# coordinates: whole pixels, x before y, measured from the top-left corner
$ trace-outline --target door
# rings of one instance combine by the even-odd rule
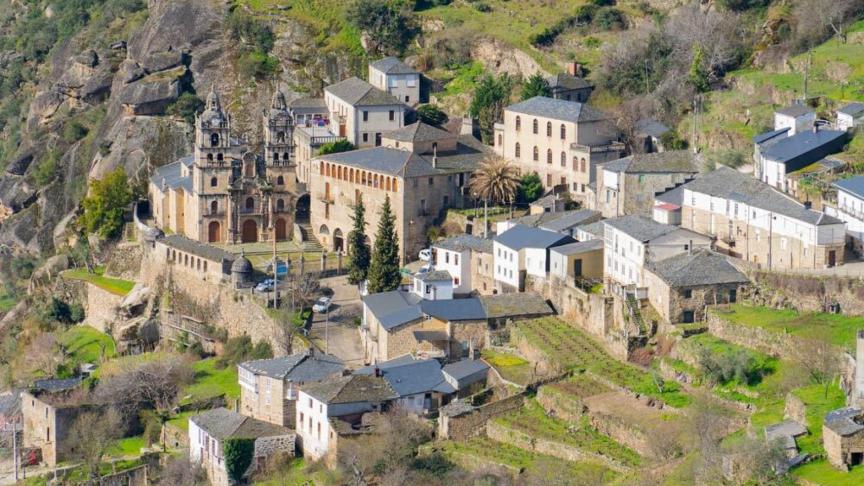
[[[830,250],[828,256],[828,266],[833,268],[836,264],[836,250]]]
[[[342,137],[346,137],[347,129],[346,130],[346,126],[344,123],[339,125],[339,136]]]
[[[209,222],[208,231],[208,241],[211,243],[219,242],[221,238],[220,223],[216,221]]]
[[[242,237],[241,239],[242,243],[252,243],[257,242],[258,231],[257,228],[257,223],[253,220],[245,220],[242,226]]]
[[[582,275],[582,260],[577,258],[574,262],[574,276],[577,277],[581,277]]]
[[[683,312],[682,321],[684,323],[693,323],[694,321],[694,312],[692,311],[685,311]]]
[[[286,221],[282,218],[278,218],[275,223],[275,235],[277,241],[283,241],[287,239],[287,234]]]

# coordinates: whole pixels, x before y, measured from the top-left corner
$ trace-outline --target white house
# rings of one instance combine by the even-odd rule
[[[545,278],[549,270],[549,249],[556,246],[574,242],[571,236],[522,225],[517,225],[498,235],[493,239],[494,275],[496,289],[500,292],[524,291],[525,277],[529,275],[541,278]]]
[[[235,438],[242,439],[254,439],[254,459],[245,475],[249,475],[271,455],[280,454],[294,455],[296,434],[287,428],[242,415],[223,408],[215,408],[189,418],[188,430],[190,461],[199,464],[204,468],[211,483],[216,486],[226,486],[233,483],[228,477],[224,457],[223,446],[226,440]]]
[[[854,102],[846,105],[838,110],[837,113],[836,126],[838,130],[850,130],[864,123],[864,103]]]
[[[411,68],[395,57],[386,57],[369,64],[368,82],[378,89],[387,92],[407,105],[411,106],[420,102],[420,73],[415,69]]]
[[[419,297],[428,300],[448,300],[453,299],[454,289],[454,279],[448,271],[436,269],[428,272],[414,274],[411,291]]]
[[[837,190],[837,201],[836,205],[825,204],[825,213],[846,222],[846,233],[852,239],[853,247],[860,252],[864,241],[864,177],[860,175],[837,181],[831,185]]]
[[[780,138],[763,145],[759,150],[760,158],[757,162],[757,176],[765,183],[785,192],[791,191],[786,175],[804,168],[832,154],[842,151],[848,135],[845,131],[821,129],[815,127],[811,130]]]
[[[471,293],[477,285],[472,279],[472,273],[479,270],[481,255],[491,254],[493,250],[492,240],[466,234],[461,234],[432,244],[432,249],[434,257],[435,268],[447,272],[453,276],[453,293],[462,295]]]
[[[641,215],[630,215],[603,221],[604,227],[604,252],[605,262],[604,277],[621,288],[633,288],[638,289],[644,286],[643,269],[646,263],[663,259],[698,248],[710,248],[710,238],[688,230],[669,225],[662,224]]]
[[[364,413],[382,410],[387,403],[400,398],[388,382],[379,376],[350,375],[312,384],[300,391],[296,412],[297,433],[300,439],[304,457],[314,460],[322,459],[330,452],[331,444],[338,433],[331,420],[336,419],[350,423],[359,423]]]
[[[345,138],[357,147],[381,146],[382,142],[382,134],[403,127],[406,106],[393,96],[358,78],[353,77],[324,88],[324,101],[329,112],[330,128],[334,134]]]
[[[804,105],[794,105],[776,110],[774,114],[774,130],[780,130],[789,127],[789,137],[797,133],[804,132],[812,128],[816,120],[816,113],[810,108]]]
[[[391,387],[400,397],[393,403],[404,410],[417,415],[425,415],[436,410],[441,406],[446,404],[450,396],[458,390],[445,379],[440,362],[435,359],[417,359],[410,354],[387,361],[381,362],[357,370],[354,374],[370,376],[380,376],[389,383]]]

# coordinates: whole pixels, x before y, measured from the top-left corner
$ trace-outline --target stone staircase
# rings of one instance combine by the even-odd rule
[[[633,294],[627,294],[626,301],[626,306],[631,320],[640,332],[640,333],[645,334],[647,330],[639,305]]]
[[[312,228],[309,223],[296,223],[302,233],[302,242],[298,242],[299,246],[305,251],[313,252],[318,251],[324,251],[323,247],[320,243],[314,236]]]

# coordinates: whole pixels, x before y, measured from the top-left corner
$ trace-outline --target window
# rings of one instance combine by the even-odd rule
[[[503,136],[500,134],[498,134],[497,141],[497,145],[500,146],[503,144]]]
[[[538,161],[539,159],[539,150],[537,146],[534,146],[533,151],[533,159],[534,161]]]
[[[454,279],[454,284],[455,286],[459,286],[460,284],[459,278],[457,277],[455,278]]]
[[[552,178],[551,174],[547,174],[546,181],[546,185],[548,186],[552,186]]]
[[[539,128],[539,124],[537,119],[534,119],[533,122],[533,132],[534,134],[538,134]]]
[[[407,96],[406,94],[405,98],[405,102],[408,103],[410,102],[410,96]]]
[[[366,112],[365,110],[361,113],[363,113],[362,117],[364,122],[368,121],[369,114],[367,110]]]
[[[686,299],[688,299],[692,298],[692,290],[690,289],[685,289],[683,293],[683,297]]]
[[[692,311],[684,311],[682,317],[682,322],[685,323],[693,323],[694,321],[694,312]]]
[[[459,263],[459,256],[458,254],[454,254],[454,265],[458,265]]]
[[[363,132],[362,137],[363,142],[368,142],[368,133],[364,133]]]
[[[210,181],[210,186],[213,187],[217,187],[218,185],[218,180],[216,177],[212,177]]]
[[[515,129],[516,131],[520,131],[521,127],[521,118],[518,116],[516,116],[515,121]]]
[[[560,163],[561,167],[566,167],[566,154],[563,150],[560,154]]]
[[[521,155],[520,152],[521,152],[520,148],[520,144],[517,142],[515,145],[514,153],[514,157],[517,159],[519,159]]]
[[[566,128],[564,124],[563,123],[560,127],[560,137],[562,140],[566,139]]]
[[[547,122],[546,131],[546,135],[547,137],[551,137],[552,135],[552,124],[551,122]]]
[[[276,181],[277,185],[284,185],[284,177],[280,175],[281,176],[278,176]]]
[[[553,157],[551,149],[547,149],[546,161],[550,166],[553,162]]]
[[[433,177],[429,177],[428,180],[428,185],[430,186],[434,185],[434,179]]]
[[[216,214],[218,211],[218,202],[216,201],[212,201],[211,204],[211,214]]]
[[[585,173],[586,171],[586,159],[584,158],[583,157],[580,161],[580,166],[581,172]]]
[[[392,110],[390,110],[388,114],[389,114],[389,120],[391,121],[395,120],[395,112]]]
[[[448,263],[449,265],[449,252],[444,252],[445,258],[445,263]]]
[[[253,210],[255,205],[254,200],[252,197],[250,197],[246,199],[245,204],[245,209],[249,210]]]

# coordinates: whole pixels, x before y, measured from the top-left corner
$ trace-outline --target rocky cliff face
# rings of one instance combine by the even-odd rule
[[[0,244],[47,256],[66,242],[68,224],[86,192],[87,182],[122,166],[133,182],[143,183],[153,167],[173,161],[191,151],[191,127],[180,118],[165,116],[166,110],[183,92],[206,94],[212,85],[222,93],[237,128],[255,142],[259,132],[260,116],[277,82],[290,93],[292,87],[302,87],[316,94],[326,83],[343,78],[353,65],[334,55],[318,55],[305,27],[284,19],[273,28],[277,36],[273,53],[281,62],[282,71],[277,80],[262,82],[239,78],[234,71],[235,47],[225,29],[227,3],[214,0],[148,0],[146,21],[131,29],[130,36],[107,39],[87,28],[55,49],[39,70],[39,77],[22,128],[21,144],[10,157],[0,178]],[[67,126],[85,118],[93,126],[85,137],[72,141],[67,135]],[[39,179],[40,164],[54,163],[54,177]]]

